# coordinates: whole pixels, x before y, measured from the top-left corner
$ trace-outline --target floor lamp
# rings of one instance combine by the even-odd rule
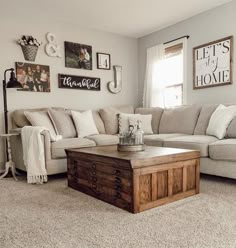
[[[4,113],[5,129],[5,133],[8,134],[8,117],[7,100],[7,93],[6,89],[9,88],[22,88],[22,84],[19,82],[17,80],[15,76],[14,69],[12,68],[5,70],[4,74],[3,87],[3,91],[4,109]],[[10,78],[8,82],[6,82],[6,78],[7,72],[10,72]],[[6,142],[6,147],[7,161],[8,161],[7,144]]]

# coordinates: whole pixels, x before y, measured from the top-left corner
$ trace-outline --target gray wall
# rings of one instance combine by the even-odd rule
[[[8,89],[8,104],[9,110],[24,108],[31,108],[51,106],[60,106],[68,108],[81,109],[97,109],[104,106],[127,104],[137,105],[138,101],[137,78],[137,39],[130,38],[109,33],[82,28],[76,24],[72,25],[64,22],[57,22],[53,20],[45,20],[40,18],[30,19],[27,16],[27,11],[36,11],[34,10],[28,10],[24,12],[16,8],[12,8],[11,14],[2,12],[0,26],[1,39],[0,54],[0,78],[3,79],[3,73],[5,69],[15,67],[15,61],[24,62],[23,54],[20,47],[16,42],[23,34],[34,36],[44,43],[39,50],[35,63],[50,65],[51,93],[46,93],[20,92],[13,89]],[[64,41],[69,41],[79,43],[92,45],[93,51],[93,71],[87,70],[65,68],[64,51]],[[97,92],[81,90],[59,89],[57,77],[58,73],[97,77],[101,77],[101,91]],[[111,54],[111,61],[112,65],[121,65],[123,69],[123,88],[120,94],[111,94],[107,88],[107,82],[113,80],[113,70],[98,70],[96,67],[96,52],[103,52]],[[45,36],[47,32],[54,32],[61,47],[62,58],[58,58],[48,57],[43,50],[46,43]],[[3,133],[3,108],[2,87],[0,87],[0,133]],[[3,151],[4,144],[2,139],[0,139],[0,170],[1,165],[4,160]]]
[[[155,45],[186,35],[190,35],[188,42],[188,52],[187,59],[188,57],[187,79],[187,104],[200,103],[223,103],[236,102],[236,82],[231,85],[195,90],[193,90],[193,84],[192,53],[192,48],[199,45],[222,38],[227,36],[234,35],[234,44],[235,46],[236,34],[236,1],[234,1],[203,13],[188,19],[182,22],[146,36],[139,39],[138,43],[139,59],[139,104],[141,104],[146,63],[146,49]],[[236,72],[235,65],[233,65],[234,74],[233,75],[233,80],[236,80]],[[235,52],[234,54],[234,62],[235,60]]]

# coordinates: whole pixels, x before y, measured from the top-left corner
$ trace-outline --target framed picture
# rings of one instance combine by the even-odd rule
[[[200,89],[210,87],[232,84],[233,68],[233,35],[225,38],[221,39],[208,43],[193,48],[193,89]]]
[[[16,68],[16,75],[17,79],[22,85],[22,89],[17,89],[20,91],[41,92],[50,92],[50,69],[48,65],[33,64],[31,63],[15,62]]]
[[[81,69],[92,70],[92,46],[75,43],[65,41],[65,66],[71,68],[76,68]]]
[[[110,54],[102,53],[97,53],[97,68],[99,69],[110,70],[111,68]]]

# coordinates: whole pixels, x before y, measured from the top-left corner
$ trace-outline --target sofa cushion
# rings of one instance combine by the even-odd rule
[[[200,106],[194,105],[190,105],[188,106],[183,106],[171,109],[165,109],[162,115],[160,123],[159,133],[176,133],[193,134],[194,130],[200,111]]]
[[[216,137],[204,135],[189,135],[187,136],[183,136],[172,138],[165,140],[163,145],[164,147],[179,148],[197,150],[201,151],[200,152],[201,157],[208,157],[209,153],[208,151],[209,149],[209,144],[219,140]]]
[[[87,136],[86,138],[91,140],[95,142],[96,144],[96,145],[100,146],[113,145],[117,145],[119,143],[119,139],[117,135],[100,134],[98,135]]]
[[[158,146],[162,147],[163,146],[163,142],[168,139],[170,138],[182,136],[186,136],[185,134],[171,133],[169,134],[161,134],[145,135],[144,138],[144,142],[146,145],[153,146]]]
[[[54,124],[51,120],[47,111],[41,111],[33,112],[25,111],[24,113],[26,117],[32,126],[40,126],[46,128],[49,132],[51,141],[55,141],[59,138],[57,138],[58,133],[56,131],[54,127]]]
[[[58,134],[60,135],[64,138],[72,138],[76,137],[76,130],[72,119],[71,112],[67,110],[59,110],[49,109],[48,113],[54,124]]]
[[[104,123],[106,134],[111,134],[111,135],[119,133],[118,132],[118,113],[125,113],[132,114],[134,113],[134,109],[133,106],[121,106],[119,107],[108,107],[100,110],[99,112],[102,119]]]
[[[218,105],[218,104],[216,105],[206,105],[202,106],[198,120],[195,128],[194,133],[196,135],[204,135],[206,134],[206,130],[208,126],[212,113],[214,112]]]
[[[236,138],[236,118],[234,118],[229,125],[226,132],[226,137],[229,138]]]
[[[91,147],[96,146],[96,143],[93,141],[86,138],[72,138],[68,139],[64,139],[54,142],[51,143],[52,155],[52,157],[53,159],[64,158],[66,157],[65,149],[74,148]]]
[[[155,135],[156,134],[157,134],[159,130],[159,127],[161,118],[163,111],[163,109],[158,107],[154,108],[136,108],[135,110],[135,114],[149,115],[150,113],[152,116],[152,129]]]
[[[209,145],[209,156],[211,159],[218,160],[225,160],[236,161],[236,139],[225,139],[223,140],[217,141]]]
[[[92,112],[95,124],[96,124],[97,129],[100,134],[105,134],[105,127],[102,119],[101,118],[101,117],[98,111],[94,110],[92,110]]]
[[[22,109],[14,110],[11,115],[13,120],[16,125],[16,126],[21,128],[28,125],[31,125],[30,122],[29,122],[24,114],[25,111],[30,112],[47,111],[48,111],[48,108],[38,108],[34,109]],[[54,109],[63,110],[63,108],[58,107],[58,108],[56,107],[51,108]]]

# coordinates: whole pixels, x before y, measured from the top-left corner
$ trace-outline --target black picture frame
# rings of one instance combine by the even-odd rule
[[[111,55],[107,53],[102,53],[98,52],[97,55],[97,69],[108,70],[112,69],[111,68]]]
[[[93,69],[92,52],[92,46],[78,43],[75,43],[66,41],[64,42],[65,52],[65,67],[72,68],[82,69],[91,70]]]

